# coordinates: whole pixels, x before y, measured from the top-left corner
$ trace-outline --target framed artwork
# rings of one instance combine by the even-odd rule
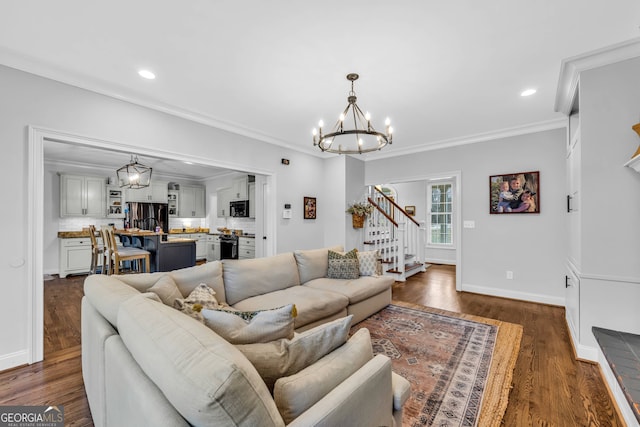
[[[304,219],[316,219],[316,213],[317,209],[316,202],[316,198],[314,197],[304,197]]]
[[[412,216],[415,216],[415,206],[405,206],[404,211],[405,209],[406,213]]]
[[[540,213],[540,183],[539,171],[525,172],[510,173],[490,176],[489,181],[489,189],[490,199],[489,210],[490,214],[532,213]]]

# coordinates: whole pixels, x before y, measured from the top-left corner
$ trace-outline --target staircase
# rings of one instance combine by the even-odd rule
[[[425,271],[425,246],[426,230],[425,225],[418,222],[377,187],[369,186],[367,198],[370,204],[374,206],[374,211],[367,219],[364,232],[366,249],[379,251],[382,261],[384,275],[391,276],[397,281],[404,281],[413,274]]]

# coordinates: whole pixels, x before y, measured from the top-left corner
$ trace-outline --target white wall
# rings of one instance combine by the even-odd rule
[[[561,305],[564,303],[564,260],[566,253],[566,232],[564,227],[565,189],[565,129],[559,129],[532,134],[385,159],[366,163],[366,184],[417,180],[425,176],[457,170],[461,171],[462,205],[460,209],[462,220],[475,220],[475,229],[462,229],[461,265],[462,290]],[[541,191],[540,214],[489,215],[489,176],[504,173],[540,170]],[[514,271],[513,281],[506,279],[506,270]]]
[[[276,235],[267,237],[276,240],[276,252],[283,252],[301,248],[320,247],[324,242],[324,217],[312,222],[302,220],[302,196],[320,194],[323,178],[323,159],[261,142],[77,88],[9,68],[0,65],[0,142],[5,160],[1,173],[4,182],[11,187],[10,200],[0,214],[0,219],[5,226],[5,243],[0,250],[1,259],[0,272],[3,278],[0,293],[0,370],[27,362],[31,309],[28,305],[28,295],[31,290],[26,266],[28,233],[27,208],[31,190],[28,186],[27,126],[31,125],[124,144],[159,153],[178,153],[200,159],[202,163],[251,172],[268,172],[273,174],[273,196],[280,215],[283,204],[290,201],[297,210],[297,217],[287,222],[278,221]],[[282,156],[291,159],[291,166],[280,165]],[[52,193],[44,196],[56,198]]]

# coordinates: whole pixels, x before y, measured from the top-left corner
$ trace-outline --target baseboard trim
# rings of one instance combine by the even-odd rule
[[[29,363],[28,350],[22,350],[20,351],[3,355],[0,355],[0,371],[2,371],[24,365],[26,365]]]
[[[466,284],[462,284],[462,291],[512,299],[558,306],[565,307],[565,301],[564,297],[554,297],[546,295],[514,291],[496,288]]]
[[[426,263],[431,264],[437,264],[452,265],[456,265],[456,260],[441,259],[429,258],[425,260]]]
[[[640,426],[631,408],[630,407],[625,395],[607,361],[603,353],[600,348],[594,350],[597,352],[597,359],[602,377],[612,399],[612,401],[618,414],[626,423],[630,427],[636,427]]]

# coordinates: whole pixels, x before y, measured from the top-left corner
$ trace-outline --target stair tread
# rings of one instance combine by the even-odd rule
[[[418,268],[422,267],[422,264],[420,263],[414,263],[410,264],[405,264],[405,273],[408,271]],[[394,269],[391,269],[386,271],[389,273],[402,273],[398,270]]]

